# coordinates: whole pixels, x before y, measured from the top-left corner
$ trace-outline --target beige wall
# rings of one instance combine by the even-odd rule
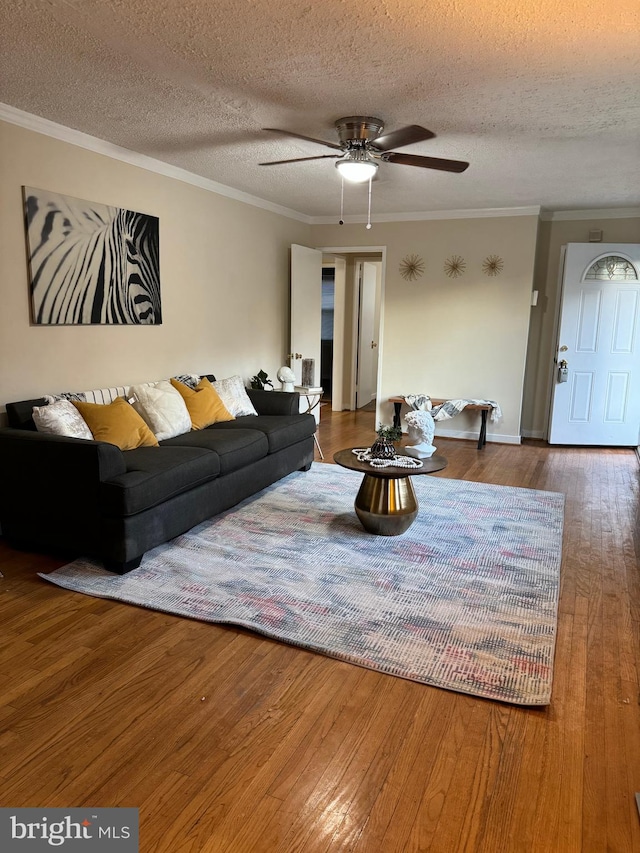
[[[370,232],[361,224],[311,226],[8,123],[0,124],[0,412],[7,401],[58,391],[142,381],[185,371],[211,371],[221,376],[239,373],[246,379],[262,368],[274,377],[288,347],[288,249],[292,242],[321,247],[386,247],[381,356],[380,419],[391,422],[392,407],[383,401],[398,393],[428,393],[434,396],[466,396],[495,398],[503,408],[503,421],[488,426],[490,439],[517,442],[520,433],[540,437],[546,434],[560,249],[566,242],[587,242],[589,229],[602,228],[605,242],[640,242],[640,218],[539,222],[536,216],[499,217],[374,224]],[[113,326],[44,327],[31,325],[21,187],[25,185],[150,213],[160,218],[161,277],[163,324],[155,327]],[[478,419],[463,414],[438,426],[439,433],[474,437]],[[400,277],[398,265],[409,254],[419,254],[426,262],[425,274],[413,283]],[[466,273],[456,280],[446,277],[442,263],[455,253],[467,261]],[[482,273],[482,260],[492,253],[504,258],[504,271],[493,279]],[[535,288],[540,292],[537,308],[530,308],[530,291]],[[351,364],[351,342],[345,342],[345,367]],[[345,393],[349,393],[349,377],[344,377]]]
[[[590,229],[599,229],[603,231],[602,242],[621,242],[640,243],[640,217],[598,219],[594,212],[594,219],[568,220],[556,220],[541,222],[536,261],[535,288],[539,290],[538,306],[532,309],[532,320],[530,329],[523,412],[523,435],[546,439],[548,426],[551,385],[556,342],[557,313],[559,301],[559,268],[561,247],[570,242],[588,242]],[[597,243],[593,247],[597,252]]]
[[[393,410],[386,398],[397,394],[426,393],[434,397],[466,397],[495,399],[503,409],[502,421],[488,424],[488,439],[510,442],[519,442],[523,386],[538,219],[535,215],[525,216],[387,223],[376,223],[369,232],[361,224],[312,226],[313,245],[320,247],[386,246],[386,255],[381,352],[380,418],[390,424]],[[470,437],[477,436],[477,418],[464,413],[458,418],[438,424],[438,433]],[[412,283],[403,279],[398,270],[403,257],[417,253],[425,262],[425,273]],[[466,272],[459,278],[447,278],[442,265],[452,254],[464,257]],[[500,275],[491,278],[482,272],[482,261],[489,255],[501,256],[505,266]]]
[[[63,390],[79,390],[155,379],[181,372],[213,372],[222,377],[238,373],[246,379],[262,368],[274,377],[284,358],[288,342],[288,248],[292,242],[310,244],[310,227],[294,220],[7,123],[0,124],[0,410],[5,402]],[[163,324],[155,327],[119,326],[46,327],[30,325],[27,270],[21,188],[23,184],[93,201],[122,206],[160,217],[160,263]]]

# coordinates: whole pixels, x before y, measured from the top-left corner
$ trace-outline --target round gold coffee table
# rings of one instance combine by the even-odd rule
[[[351,470],[362,472],[364,476],[354,503],[356,513],[365,530],[373,534],[387,536],[395,536],[404,533],[412,524],[418,514],[418,503],[411,480],[413,476],[432,473],[444,469],[448,464],[446,458],[437,454],[421,460],[423,464],[421,468],[407,468],[392,466],[384,468],[374,468],[366,462],[359,461],[352,448],[337,451],[334,455],[334,463]],[[396,455],[406,455],[400,447]]]

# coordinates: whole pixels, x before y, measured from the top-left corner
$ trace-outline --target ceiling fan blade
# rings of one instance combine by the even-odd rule
[[[465,171],[470,166],[468,162],[438,158],[392,152],[388,152],[383,155],[382,159],[387,162],[420,167],[458,173]]]
[[[380,136],[371,141],[370,147],[380,151],[388,151],[393,148],[402,147],[414,143],[430,139],[435,137],[435,133],[420,126],[416,125],[410,125]]]
[[[343,154],[335,155],[323,155],[308,157],[288,159],[275,161],[271,161],[259,163],[261,166],[285,164],[290,163],[323,159],[339,159]]]
[[[337,144],[299,134],[294,132],[275,128],[263,128],[263,130],[280,134],[312,142],[326,146],[333,149],[342,151],[341,146]]]

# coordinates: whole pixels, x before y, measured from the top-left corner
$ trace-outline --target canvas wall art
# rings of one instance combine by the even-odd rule
[[[162,323],[159,262],[159,221],[156,217],[122,208],[78,199],[40,189],[24,187],[25,214],[33,323],[45,325],[105,324],[153,325]]]

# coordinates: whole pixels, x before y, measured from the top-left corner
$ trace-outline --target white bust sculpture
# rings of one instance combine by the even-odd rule
[[[435,423],[430,411],[422,410],[417,410],[408,412],[405,418],[408,429],[408,436],[412,444],[403,448],[407,454],[416,458],[425,458],[429,457],[434,453],[436,449],[433,445],[433,441],[435,430]]]
[[[282,391],[289,392],[294,392],[295,375],[292,369],[287,366],[282,366],[277,373],[277,378],[282,384]]]

